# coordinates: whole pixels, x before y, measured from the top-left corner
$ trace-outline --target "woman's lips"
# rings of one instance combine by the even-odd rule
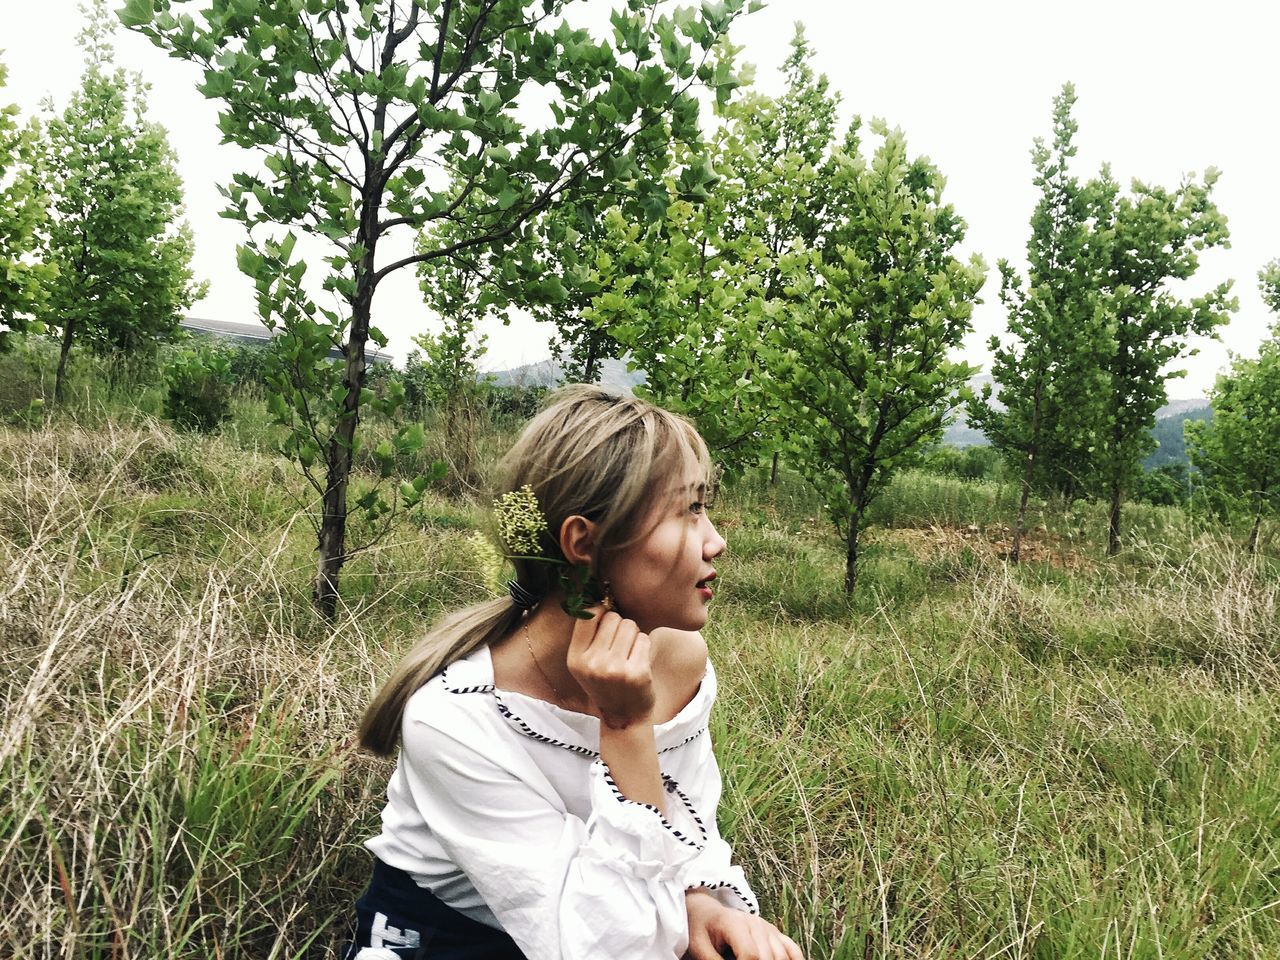
[[[709,583],[716,578],[716,572],[712,571],[709,575],[698,582],[696,586],[704,600],[710,600],[712,596],[712,590]]]

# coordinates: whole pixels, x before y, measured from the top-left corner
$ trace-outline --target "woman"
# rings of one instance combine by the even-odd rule
[[[721,783],[706,728],[716,681],[701,634],[716,574],[712,562],[726,547],[704,510],[707,448],[690,423],[648,403],[588,386],[559,391],[525,430],[506,459],[504,493],[495,504],[501,543],[516,572],[507,597],[460,611],[431,630],[384,684],[363,720],[360,742],[379,754],[401,753],[388,789],[381,834],[366,844],[375,856],[373,880],[357,905],[356,935],[346,957],[361,960],[392,957],[662,960],[678,957],[803,960],[797,945],[758,915],[756,899],[715,825]]]

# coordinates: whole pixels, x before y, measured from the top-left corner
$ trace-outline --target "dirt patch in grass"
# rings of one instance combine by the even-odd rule
[[[926,528],[900,528],[871,530],[867,536],[874,542],[899,545],[906,548],[913,556],[922,561],[936,560],[940,555],[955,554],[967,549],[981,556],[997,560],[1008,560],[1012,546],[1013,530],[1002,524],[983,525],[951,526],[932,525]],[[1082,553],[1076,545],[1042,527],[1037,527],[1024,532],[1020,548],[1020,559],[1025,562],[1044,563],[1067,572],[1090,572],[1097,564]]]

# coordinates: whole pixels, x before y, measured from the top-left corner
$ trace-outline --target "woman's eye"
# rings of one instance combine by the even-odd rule
[[[702,513],[708,508],[707,504],[701,501],[695,501],[690,505],[689,509],[691,513],[696,514]]]

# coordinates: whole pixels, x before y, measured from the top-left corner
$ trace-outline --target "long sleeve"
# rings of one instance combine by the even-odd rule
[[[609,956],[615,960],[672,960],[687,949],[684,871],[704,850],[705,832],[684,803],[673,802],[673,820],[667,821],[655,808],[625,799],[599,760],[590,765],[590,814],[585,820],[566,811],[534,766],[496,759],[464,741],[467,734],[420,720],[405,723],[401,763],[411,799],[449,857],[467,876],[501,925],[530,960],[585,960]],[[678,793],[678,783],[667,781],[672,794]]]
[[[691,794],[691,800],[705,825],[706,842],[696,856],[685,864],[680,878],[685,889],[703,888],[709,891],[727,907],[755,914],[759,913],[758,902],[741,867],[733,863],[731,848],[720,835],[717,825],[717,815],[722,789],[722,781],[708,735],[704,736],[681,765],[683,780]]]

